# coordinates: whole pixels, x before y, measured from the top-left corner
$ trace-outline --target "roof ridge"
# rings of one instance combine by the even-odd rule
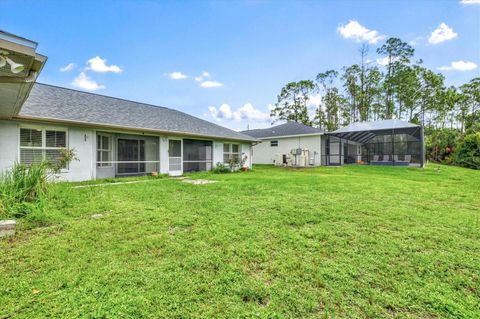
[[[103,97],[128,102],[134,103],[141,104],[152,107],[161,108],[177,111],[179,110],[177,110],[166,107],[153,104],[131,100],[123,98],[120,98],[112,96],[95,93],[91,92],[83,91],[76,89],[69,88],[51,84],[36,82],[35,81],[35,85],[40,85],[52,87],[76,92],[91,95]]]
[[[273,126],[272,126],[265,128],[254,129],[248,130],[244,130],[240,132],[244,132],[261,131],[269,130],[290,124],[304,126],[312,129],[321,131],[321,129],[309,125],[305,125],[305,124],[293,121],[288,121],[285,123],[280,124]]]

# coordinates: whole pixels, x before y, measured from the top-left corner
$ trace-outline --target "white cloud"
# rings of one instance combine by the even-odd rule
[[[175,80],[179,80],[188,78],[189,77],[181,72],[172,72],[167,74],[166,74],[170,79]]]
[[[480,0],[461,0],[460,3],[463,4],[469,5],[472,4],[480,4]]]
[[[73,70],[76,66],[76,64],[74,63],[70,63],[65,66],[60,68],[59,71],[63,72],[67,72]]]
[[[266,121],[270,119],[270,115],[255,108],[252,104],[248,103],[245,104],[245,105],[240,108],[235,112],[234,113],[234,118],[244,119],[245,120],[262,121]]]
[[[230,106],[227,104],[223,104],[217,109],[217,108],[213,106],[209,106],[208,109],[210,113],[210,114],[215,120],[220,121],[223,119],[231,120],[233,117],[233,113],[231,110]]]
[[[203,71],[201,75],[194,78],[196,82],[201,82],[206,78],[207,78],[211,77],[210,73],[206,71]]]
[[[460,61],[455,61],[451,62],[449,66],[444,66],[438,67],[439,70],[446,71],[454,70],[457,71],[469,71],[473,70],[477,68],[477,64],[473,62],[471,62],[459,60]]]
[[[210,114],[215,120],[220,121],[220,118],[219,118],[217,109],[213,106],[209,106],[208,109],[210,113]]]
[[[105,89],[105,85],[99,84],[95,81],[90,78],[83,72],[81,72],[73,81],[71,84],[72,86],[86,90],[91,91],[95,91],[101,89]]]
[[[429,44],[438,44],[442,42],[454,39],[459,35],[453,31],[453,29],[449,27],[449,26],[442,22],[431,34],[428,40]]]
[[[320,94],[316,94],[316,95],[309,96],[309,100],[307,102],[307,107],[313,107],[315,108],[319,106],[322,102],[322,98]]]
[[[219,108],[219,113],[221,114],[223,118],[228,119],[232,119],[233,115],[233,111],[232,113],[230,106],[227,104],[222,104]]]
[[[248,120],[260,122],[268,121],[270,118],[269,114],[260,110],[256,108],[250,103],[246,103],[235,111],[232,111],[232,108],[227,104],[222,104],[218,109],[213,106],[208,107],[211,116],[217,121],[221,121],[222,119],[231,121],[235,121],[239,122],[243,120]]]
[[[384,57],[382,58],[376,59],[377,64],[384,66],[388,65],[389,61],[389,58],[388,57]]]
[[[376,59],[376,63],[379,65],[383,66],[387,66],[389,62],[389,58],[387,57],[382,57],[384,58],[380,58]],[[392,57],[392,62],[394,62],[398,60],[399,59],[393,58]]]
[[[104,73],[109,72],[116,73],[120,73],[123,71],[122,70],[119,66],[115,65],[107,65],[107,60],[102,58],[98,56],[92,58],[87,61],[88,67],[85,69],[95,72]]]
[[[344,38],[348,39],[352,39],[358,42],[367,42],[371,44],[376,44],[380,40],[381,40],[385,37],[375,30],[371,30],[361,25],[358,21],[354,20],[350,20],[348,24],[338,27],[338,31]]]
[[[205,81],[204,81],[199,85],[204,88],[209,88],[222,87],[223,85],[223,84],[217,81],[209,80]]]
[[[417,37],[416,37],[408,43],[409,45],[414,46],[418,45],[424,38],[424,37],[419,36]]]

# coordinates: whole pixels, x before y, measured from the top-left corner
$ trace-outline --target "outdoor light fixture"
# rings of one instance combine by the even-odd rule
[[[24,69],[25,68],[23,64],[20,64],[13,61],[7,57],[5,57],[7,63],[9,63],[11,68],[12,73],[16,74],[22,72]]]
[[[22,64],[14,62],[14,61],[7,57],[8,53],[7,51],[0,50],[0,67],[4,67],[6,64],[6,63],[10,64],[10,68],[12,73],[16,74],[22,72],[25,68],[26,67]]]

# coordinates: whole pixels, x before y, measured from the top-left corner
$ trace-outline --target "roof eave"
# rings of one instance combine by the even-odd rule
[[[261,137],[257,137],[257,139],[261,140],[268,139],[287,138],[296,137],[300,137],[307,136],[305,137],[312,136],[320,136],[325,134],[324,132],[321,132],[317,133],[299,134],[290,135],[272,136]]]
[[[222,136],[212,135],[208,135],[188,132],[174,131],[170,131],[154,129],[145,128],[129,127],[117,125],[108,124],[104,123],[95,123],[71,120],[38,117],[22,115],[18,115],[13,118],[14,120],[27,121],[49,123],[59,124],[72,125],[91,128],[100,128],[116,130],[145,133],[158,134],[175,135],[179,136],[196,137],[202,137],[220,140],[246,142],[250,143],[259,142],[260,140],[254,138],[248,139],[234,138]]]

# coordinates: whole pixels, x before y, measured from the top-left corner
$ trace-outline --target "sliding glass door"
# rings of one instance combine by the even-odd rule
[[[137,139],[120,139],[120,137],[117,141],[117,159],[118,163],[117,168],[117,174],[132,174],[132,175],[145,173],[145,163],[141,161],[145,161],[145,140]]]

